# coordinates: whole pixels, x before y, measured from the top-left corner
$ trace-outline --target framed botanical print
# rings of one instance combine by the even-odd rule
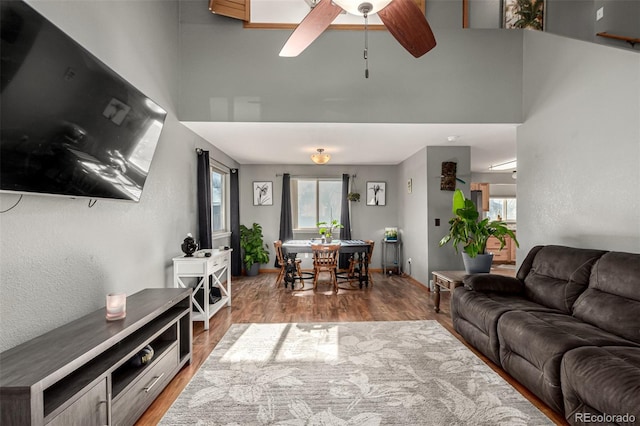
[[[269,206],[273,205],[273,183],[270,181],[253,181],[253,206]]]
[[[503,13],[503,28],[514,28],[540,30],[544,30],[544,22],[545,0],[502,0],[503,6],[502,15]]]
[[[366,204],[370,206],[386,206],[386,182],[367,182],[366,187]]]

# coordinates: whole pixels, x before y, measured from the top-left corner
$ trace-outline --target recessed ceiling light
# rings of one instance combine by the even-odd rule
[[[458,140],[459,136],[451,135],[453,136],[448,136],[447,139],[449,142],[454,142]]]

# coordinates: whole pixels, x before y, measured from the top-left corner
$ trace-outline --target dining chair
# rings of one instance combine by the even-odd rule
[[[355,253],[349,260],[349,266],[348,270],[347,277],[350,283],[359,277],[355,274],[358,272],[359,262],[358,257]],[[373,286],[373,281],[370,267],[374,248],[376,242],[372,240],[364,240],[369,246],[369,250],[367,256],[367,263],[368,283]],[[364,263],[363,266],[364,269]]]
[[[277,277],[276,282],[277,287],[285,276],[288,263],[289,259],[286,259],[283,253],[282,244],[283,244],[281,240],[278,240],[273,242],[275,250],[277,259],[280,266],[280,270]],[[297,274],[303,287],[304,287],[304,281],[302,277],[301,262],[303,261],[297,257],[294,261]],[[298,277],[294,277],[294,281],[292,284],[292,289],[294,288],[295,278]]]
[[[313,285],[313,289],[316,290],[319,276],[321,272],[329,272],[332,280],[334,291],[338,293],[338,286],[336,272],[338,265],[338,252],[340,248],[339,244],[328,245],[318,244],[313,244],[311,247],[313,256],[314,278]]]

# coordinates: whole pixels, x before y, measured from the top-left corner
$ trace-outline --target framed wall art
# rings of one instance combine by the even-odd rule
[[[270,181],[253,181],[253,206],[269,206],[273,205],[273,183]]]
[[[545,0],[502,0],[503,8],[502,12],[503,18],[503,28],[514,28],[540,30],[544,30],[544,22]]]
[[[366,204],[370,206],[386,206],[386,182],[367,182],[366,187]]]

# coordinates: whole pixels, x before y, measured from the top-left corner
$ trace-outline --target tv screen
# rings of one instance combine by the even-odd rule
[[[24,2],[1,0],[0,127],[0,190],[93,198],[109,198],[139,201],[166,115],[165,111]]]

